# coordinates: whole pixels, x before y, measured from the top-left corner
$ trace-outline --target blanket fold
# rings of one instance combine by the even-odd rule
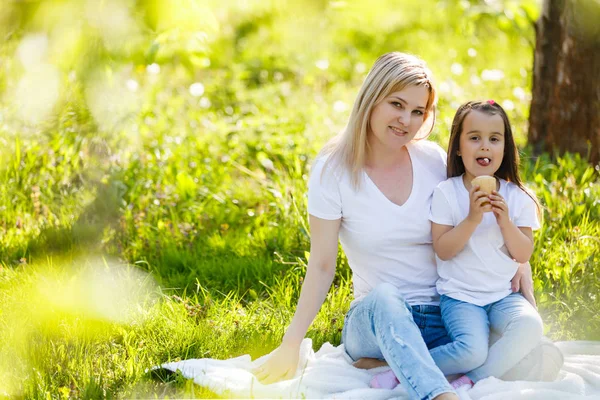
[[[180,371],[182,375],[220,395],[235,398],[325,398],[348,399],[409,399],[401,384],[393,390],[370,389],[369,382],[374,374],[384,371],[387,367],[365,370],[354,368],[342,345],[335,347],[326,342],[317,352],[312,351],[312,339],[304,339],[301,346],[299,368],[292,379],[268,385],[264,385],[257,380],[251,372],[253,368],[261,364],[269,354],[252,361],[249,355],[242,356],[226,360],[206,359],[192,359],[162,364],[158,367],[171,371]],[[537,399],[554,400],[577,399],[600,399],[600,342],[580,341],[555,343],[563,353],[565,361],[557,379],[551,382],[540,382],[519,380],[513,381],[503,381],[492,377],[478,382],[471,390],[462,390],[458,393],[462,400]]]

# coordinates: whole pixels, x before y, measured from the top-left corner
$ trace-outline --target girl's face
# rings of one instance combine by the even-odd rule
[[[418,86],[413,85],[407,87],[400,91],[394,92],[385,98],[373,108],[370,117],[370,129],[368,139],[372,148],[378,148],[394,150],[399,150],[412,140],[423,124],[424,120],[425,109],[429,96],[429,90],[424,86]]]
[[[463,122],[462,131],[460,135],[459,146],[459,154],[461,156],[465,169],[465,174],[468,181],[478,176],[485,175],[493,176],[500,167],[504,156],[505,140],[504,122],[500,114],[492,115],[475,110],[473,110],[468,113]]]

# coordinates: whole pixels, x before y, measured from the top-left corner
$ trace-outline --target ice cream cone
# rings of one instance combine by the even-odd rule
[[[471,186],[479,186],[479,190],[482,191],[488,195],[491,195],[492,191],[496,189],[496,179],[492,176],[488,176],[482,175],[484,176],[479,176],[475,178],[471,181]],[[489,201],[484,201],[481,205],[490,205]]]
[[[491,176],[482,175],[475,178],[471,181],[471,186],[479,186],[481,191],[489,195],[491,194],[493,190],[496,190],[496,181],[495,177]]]

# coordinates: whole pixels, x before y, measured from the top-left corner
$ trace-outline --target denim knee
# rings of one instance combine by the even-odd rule
[[[510,324],[508,329],[513,329],[518,330],[520,335],[526,340],[534,340],[536,345],[541,338],[543,334],[543,323],[541,318],[537,312],[522,315],[517,318]]]
[[[369,295],[373,296],[373,301],[377,310],[383,312],[389,311],[400,314],[405,313],[408,315],[413,315],[410,307],[395,285],[388,283],[381,283],[374,288]]]
[[[454,343],[457,347],[457,357],[460,361],[460,365],[464,371],[471,371],[483,365],[487,358],[488,354],[488,343],[482,340],[474,341],[468,341],[458,340]]]

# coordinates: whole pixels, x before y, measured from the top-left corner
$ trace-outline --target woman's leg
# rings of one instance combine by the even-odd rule
[[[519,293],[513,293],[488,307],[488,315],[491,328],[503,334],[490,348],[486,362],[480,367],[466,374],[474,382],[491,376],[501,377],[521,360],[540,343],[543,330],[543,326],[540,316],[532,305]]]
[[[442,296],[440,303],[442,318],[452,342],[432,349],[431,354],[439,368],[447,375],[468,372],[482,365],[487,358],[489,338],[489,327],[487,311],[482,307],[445,296]]]
[[[413,320],[411,307],[405,301],[396,287],[390,284],[381,284],[376,287],[359,303],[352,308],[346,318],[343,333],[343,341],[346,351],[352,359],[356,360],[362,357],[384,358],[388,363],[408,393],[411,399],[432,399],[440,394],[453,391],[443,374],[435,364],[424,342],[419,329]]]

